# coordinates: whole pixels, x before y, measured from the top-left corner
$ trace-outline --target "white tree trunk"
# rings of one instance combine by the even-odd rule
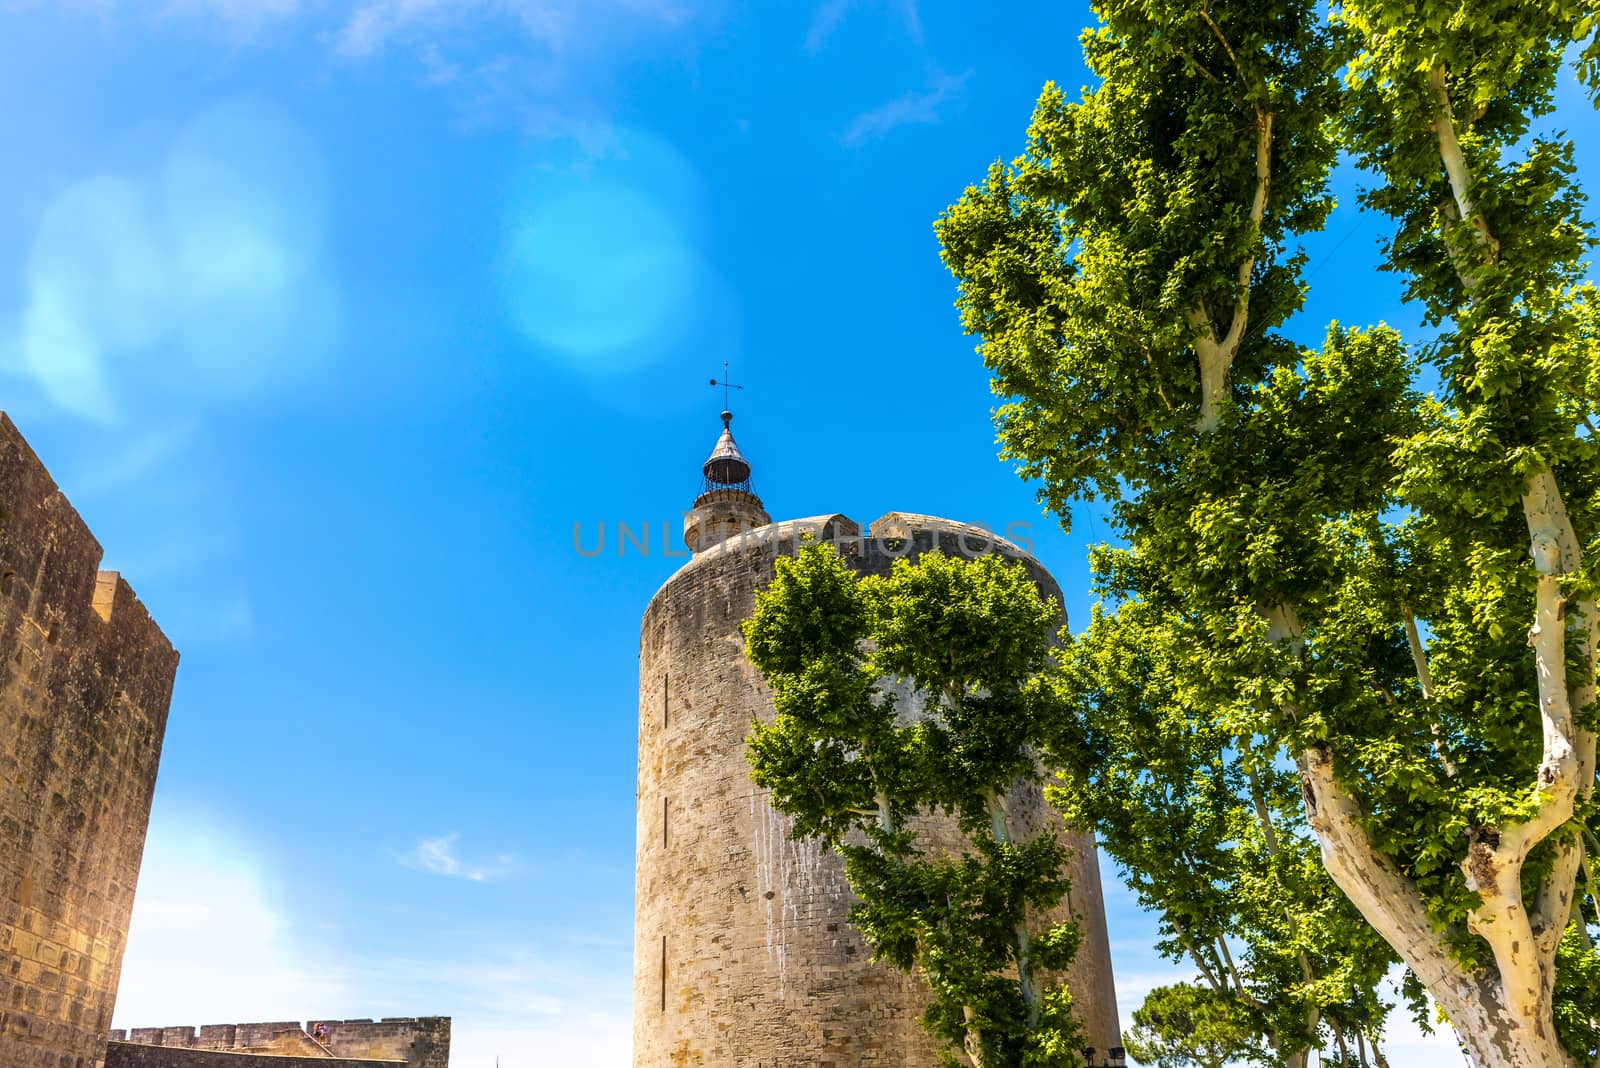
[[[1583,773],[1593,780],[1594,738],[1573,728],[1563,655],[1564,629],[1558,620],[1559,580],[1548,575],[1563,557],[1543,541],[1550,514],[1566,514],[1543,496],[1529,508],[1534,557],[1541,574],[1539,617],[1530,640],[1540,661],[1540,690],[1546,742],[1537,780],[1546,799],[1534,816],[1524,823],[1480,830],[1470,845],[1463,869],[1469,886],[1480,895],[1480,904],[1469,913],[1468,927],[1488,943],[1494,955],[1493,968],[1471,973],[1455,960],[1427,915],[1417,886],[1371,843],[1356,799],[1336,780],[1332,752],[1314,747],[1297,755],[1308,822],[1318,837],[1325,868],[1362,914],[1412,969],[1449,1018],[1477,1068],[1576,1068],[1576,1063],[1561,1047],[1553,1026],[1554,955],[1569,912],[1579,854],[1576,844],[1559,848],[1554,869],[1539,887],[1533,917],[1523,907],[1522,866],[1530,850],[1570,818]],[[1298,648],[1303,638],[1293,605],[1277,605],[1265,611],[1271,639]],[[1536,475],[1529,493],[1554,493],[1553,478],[1545,487]]]
[[[974,1068],[987,1068],[984,1058],[980,1030],[976,1025],[976,1011],[970,1006],[963,1006],[963,1016],[966,1027],[963,1044],[965,1053]]]
[[[1576,1068],[1576,1063],[1562,1048],[1554,1032],[1549,995],[1553,972],[1535,975],[1536,990],[1530,996],[1526,984],[1519,979],[1507,985],[1491,972],[1470,973],[1450,955],[1439,932],[1432,928],[1415,885],[1384,856],[1372,848],[1354,799],[1334,780],[1332,757],[1324,750],[1309,749],[1298,756],[1308,817],[1318,836],[1326,869],[1365,917],[1419,977],[1451,1021],[1475,1068]],[[1485,901],[1484,907],[1497,906],[1509,922],[1515,919],[1504,901]],[[1532,936],[1523,916],[1522,937],[1531,945]]]
[[[1256,260],[1255,250],[1259,245],[1270,186],[1274,113],[1257,112],[1256,183],[1249,211],[1252,234],[1252,252],[1239,264],[1237,276],[1238,289],[1228,333],[1221,339],[1216,338],[1216,326],[1202,303],[1189,313],[1189,322],[1196,332],[1194,343],[1200,371],[1200,414],[1196,426],[1202,434],[1214,431],[1229,400],[1229,372],[1244,339],[1249,320],[1250,284]]]
[[[1445,65],[1441,62],[1434,65],[1430,72],[1429,85],[1439,109],[1433,127],[1441,158],[1450,186],[1458,217],[1471,221],[1484,261],[1491,263],[1499,256],[1499,243],[1489,230],[1486,222],[1473,201],[1471,172],[1457,136],[1455,118],[1447,88]],[[1477,270],[1467,272],[1463,279],[1469,290],[1476,287]]]
[[[1015,952],[1017,963],[1019,986],[1026,1010],[1029,1027],[1037,1025],[1040,1013],[1041,996],[1032,958],[1031,941],[1024,915],[1013,928]],[[999,793],[991,793],[987,799],[987,805],[991,821],[992,832],[999,843],[1006,845],[1013,845],[1008,816]]]

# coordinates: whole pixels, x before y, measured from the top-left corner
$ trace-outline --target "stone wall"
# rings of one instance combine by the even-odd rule
[[[789,837],[790,823],[750,781],[744,746],[750,720],[772,716],[765,686],[744,656],[739,624],[753,611],[755,591],[771,580],[776,556],[792,553],[804,533],[837,545],[863,574],[884,574],[900,559],[936,549],[965,557],[998,550],[1021,560],[1044,592],[1060,601],[1059,589],[1046,571],[1019,549],[975,527],[930,517],[891,512],[864,538],[857,523],[839,515],[765,526],[699,553],[661,587],[646,610],[641,632],[633,1063],[636,1068],[934,1068],[939,1048],[919,1023],[930,998],[922,982],[870,961],[868,949],[846,920],[851,898],[838,856]],[[1095,846],[1091,838],[1068,832],[1034,788],[1007,806],[1063,833],[1074,849],[1070,908],[1083,926],[1084,942],[1068,980],[1092,1047],[1121,1046]],[[925,821],[918,831],[937,848],[959,849],[963,840],[950,820]]]
[[[114,1056],[108,1056],[107,1068],[123,1063],[141,1068],[155,1068],[166,1063],[158,1060],[118,1060],[129,1055],[120,1045],[143,1051],[155,1047],[174,1051],[228,1055],[173,1061],[174,1068],[231,1068],[239,1063],[231,1058],[238,1054],[276,1057],[268,1068],[287,1068],[283,1058],[311,1058],[322,1064],[335,1063],[328,1058],[342,1058],[352,1063],[404,1064],[407,1068],[448,1068],[451,1024],[450,1017],[399,1018],[336,1020],[287,1021],[171,1027],[144,1027],[110,1032]],[[320,1039],[312,1037],[320,1025],[324,1032]]]
[[[337,1058],[324,1053],[313,1055],[285,1055],[266,1053],[219,1052],[203,1050],[144,1045],[113,1040],[108,1044],[105,1068],[398,1068],[403,1062],[388,1060]]]
[[[103,551],[8,417],[0,412],[0,1065],[4,1068],[97,1068],[103,1061],[178,656],[130,588],[115,572],[97,571]]]

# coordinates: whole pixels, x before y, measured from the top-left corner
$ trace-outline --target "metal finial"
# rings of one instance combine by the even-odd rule
[[[727,379],[729,363],[724,360],[725,378],[720,381],[714,377],[710,379],[710,385],[714,387],[721,385],[724,389],[724,405],[723,420],[726,425],[731,419],[729,389],[744,389],[743,385],[731,384]]]

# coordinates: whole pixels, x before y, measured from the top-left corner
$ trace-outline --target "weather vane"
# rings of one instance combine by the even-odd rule
[[[728,369],[729,365],[728,361],[724,361],[725,376],[723,380],[719,380],[714,377],[710,379],[710,385],[714,387],[719,385],[723,387],[724,391],[724,411],[730,410],[729,399],[729,390],[734,389],[743,389],[744,385],[735,385],[730,383],[727,379]]]

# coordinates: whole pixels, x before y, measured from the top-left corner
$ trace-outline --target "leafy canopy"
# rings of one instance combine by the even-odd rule
[[[1028,815],[1040,809],[1036,755],[1055,697],[1042,678],[1060,607],[1043,597],[1023,567],[992,554],[968,563],[934,553],[896,562],[890,575],[861,577],[831,545],[811,545],[777,562],[774,581],[758,594],[754,616],[744,625],[748,656],[772,689],[773,721],[753,723],[748,745],[753,779],[793,821],[793,835],[817,838],[843,855],[848,882],[860,900],[850,916],[878,959],[927,978],[935,997],[924,1023],[953,1051],[962,1050],[980,1066],[1076,1067],[1082,1063],[1079,1032],[1061,973],[1077,950],[1078,930],[1064,916],[1066,850],[1056,833]]]

